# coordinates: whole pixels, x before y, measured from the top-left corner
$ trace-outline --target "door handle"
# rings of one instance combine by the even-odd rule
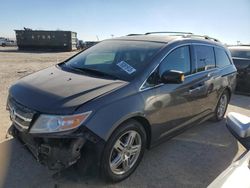
[[[215,72],[209,72],[207,75],[208,78],[214,77],[215,78],[219,77],[219,75],[217,71]]]
[[[189,92],[190,94],[196,91],[200,91],[201,90],[203,86],[199,86],[193,89],[190,89]]]
[[[214,76],[216,74],[214,72],[210,72],[210,74],[209,72],[207,76],[210,78]]]

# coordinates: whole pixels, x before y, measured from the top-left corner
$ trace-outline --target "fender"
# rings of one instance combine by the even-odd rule
[[[102,107],[95,112],[91,118],[87,121],[85,126],[94,133],[101,138],[106,141],[107,141],[113,132],[120,124],[128,119],[138,116],[145,118],[143,106],[144,106],[143,101],[143,99],[139,96],[141,95],[134,95],[132,96],[123,98],[123,99]],[[111,115],[110,116],[110,112],[116,112]],[[125,108],[122,107],[124,106]]]

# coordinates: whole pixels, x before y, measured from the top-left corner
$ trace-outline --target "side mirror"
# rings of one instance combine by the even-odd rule
[[[175,84],[179,84],[183,82],[185,78],[184,73],[180,71],[173,70],[170,70],[166,71],[162,74],[160,79],[162,83],[167,84],[167,83],[172,84],[170,83]]]
[[[238,141],[248,150],[250,150],[250,117],[240,114],[233,112],[232,112],[227,115],[227,117],[226,124],[231,133],[235,136]]]

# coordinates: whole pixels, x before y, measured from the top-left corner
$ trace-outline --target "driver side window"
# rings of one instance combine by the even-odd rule
[[[165,71],[172,70],[180,71],[184,73],[185,75],[189,75],[191,72],[191,66],[190,55],[189,46],[182,46],[184,47],[180,47],[172,51],[161,63],[156,71],[153,72],[149,77],[143,86],[142,89],[153,87],[158,84],[159,84],[160,77]]]
[[[190,55],[189,50],[189,46],[182,46],[184,47],[180,47],[171,52],[161,63],[159,69],[159,75],[161,75],[166,71],[171,70],[175,70],[183,72],[186,75],[190,74],[191,70]]]

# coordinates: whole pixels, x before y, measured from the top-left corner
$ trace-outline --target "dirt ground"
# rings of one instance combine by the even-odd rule
[[[0,123],[1,127],[0,132],[0,141],[4,140],[6,131],[10,124],[9,118],[6,111],[6,102],[8,94],[8,90],[11,85],[12,84],[19,79],[24,76],[34,72],[48,67],[64,60],[77,53],[77,51],[71,52],[61,52],[55,53],[49,52],[45,53],[39,52],[33,53],[35,52],[26,52],[22,51],[22,52],[17,51],[17,48],[13,47],[0,47]],[[3,131],[2,129],[3,126]]]
[[[209,121],[188,130],[176,137],[146,152],[143,161],[133,175],[123,182],[116,184],[107,184],[94,177],[84,177],[77,171],[73,167],[68,169],[57,176],[53,176],[53,172],[49,171],[43,166],[36,162],[29,152],[25,148],[22,144],[11,138],[5,139],[6,131],[10,125],[9,116],[6,110],[6,101],[8,93],[8,88],[18,79],[28,74],[55,64],[62,61],[77,52],[72,52],[58,53],[20,52],[15,48],[4,48],[0,47],[0,187],[20,188],[37,187],[106,187],[114,188],[141,187],[166,187],[170,188],[175,187],[206,187],[234,160],[241,154],[244,150],[227,130],[225,126],[225,121],[214,123]],[[250,115],[250,97],[234,95],[228,108],[228,112],[233,111],[241,113],[246,115]]]

